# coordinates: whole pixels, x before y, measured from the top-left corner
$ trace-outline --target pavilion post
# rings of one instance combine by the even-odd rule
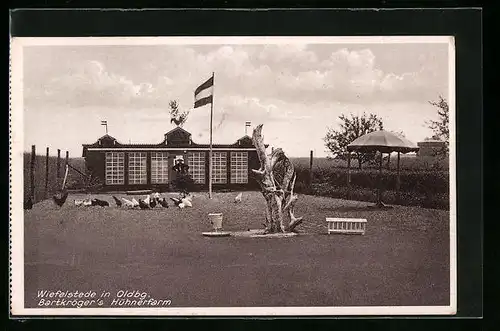
[[[313,150],[311,150],[310,153],[309,174],[309,179],[308,177],[309,183],[309,191],[312,192],[313,173]]]
[[[45,166],[45,187],[44,194],[46,200],[48,197],[48,191],[49,173],[49,147],[46,147],[46,151]]]
[[[347,199],[351,200],[351,155],[350,151],[348,151],[347,160],[347,168],[348,166],[347,173]]]
[[[400,152],[398,152],[397,157],[397,170],[396,187],[396,197],[398,204],[400,200]]]
[[[382,200],[382,168],[383,158],[383,154],[384,153],[380,152],[379,161],[379,167],[378,186],[378,187],[377,205],[381,206],[383,205]]]

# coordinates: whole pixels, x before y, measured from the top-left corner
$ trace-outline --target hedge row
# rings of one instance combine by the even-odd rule
[[[413,192],[399,192],[399,200],[396,191],[389,190],[391,191],[383,191],[382,196],[383,203],[410,206],[417,206],[426,208],[441,209],[449,209],[449,195],[443,193],[425,194],[421,194]],[[358,201],[375,202],[377,201],[377,190],[357,187],[351,189],[350,196],[347,187],[343,187],[331,186],[327,184],[313,184],[311,189],[298,193],[304,193],[341,199],[346,199]]]
[[[396,190],[396,171],[382,170],[381,186],[383,193],[383,199],[384,203],[412,206],[418,206],[428,208],[449,209],[449,172],[409,171],[401,172],[400,176],[401,180],[399,199]],[[349,193],[347,186],[347,170],[336,168],[313,170],[312,183],[310,185],[310,170],[302,167],[296,167],[297,175],[295,190],[299,193],[370,202],[376,202],[377,197],[378,179],[379,174],[377,170],[369,169],[351,172],[351,189]]]
[[[446,171],[405,171],[400,173],[400,192],[411,192],[423,194],[431,194],[444,193],[448,194],[449,190],[449,173]],[[312,184],[328,184],[332,186],[342,187],[347,186],[347,170],[336,168],[332,169],[324,168],[313,170]],[[363,171],[351,170],[351,187],[356,187],[373,189],[379,187],[379,172],[373,169],[361,170]],[[393,171],[383,170],[382,173],[380,186],[385,190],[396,190],[397,172]],[[309,170],[301,167],[297,167],[297,181],[308,185],[310,176]]]

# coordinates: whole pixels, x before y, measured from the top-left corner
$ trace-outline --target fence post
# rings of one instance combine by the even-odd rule
[[[310,153],[309,174],[309,189],[312,193],[312,189],[313,173],[313,150],[311,150]]]
[[[69,162],[69,151],[66,151],[65,161],[65,165],[67,165]]]
[[[47,200],[48,196],[48,191],[49,173],[49,147],[47,147],[46,150],[45,168],[45,197]]]
[[[30,163],[31,161],[30,170],[30,197],[32,200],[34,204],[35,201],[35,182],[34,177],[35,165],[36,149],[35,145],[32,145],[31,152],[31,158]]]
[[[57,175],[56,174],[57,178],[58,183],[59,182],[60,176],[60,158],[61,150],[59,149],[57,149],[57,173],[56,171]]]

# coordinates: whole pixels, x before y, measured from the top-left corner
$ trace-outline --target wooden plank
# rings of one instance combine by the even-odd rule
[[[152,190],[135,190],[133,191],[126,191],[126,194],[129,195],[142,195],[154,193],[153,192]]]
[[[358,218],[326,218],[326,221],[329,222],[342,222],[340,221],[349,222],[357,222],[366,223],[367,221],[366,219]]]
[[[65,174],[64,176],[61,190],[63,190],[64,192],[65,187],[68,174],[69,169],[68,165],[66,165],[65,170]]]

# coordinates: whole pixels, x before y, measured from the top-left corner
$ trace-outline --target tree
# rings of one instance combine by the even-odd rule
[[[432,139],[442,140],[446,143],[445,147],[442,153],[448,153],[449,137],[449,106],[447,100],[440,95],[438,101],[429,101],[430,104],[438,108],[437,110],[439,119],[436,121],[432,120],[427,123],[429,127],[434,133]]]
[[[186,122],[189,112],[190,111],[186,111],[182,112],[180,111],[178,102],[175,100],[173,100],[169,102],[170,111],[171,123],[175,123],[177,126],[181,126]]]
[[[192,177],[189,173],[180,173],[175,176],[175,177],[171,182],[172,185],[174,189],[182,193],[187,194],[193,191],[195,187],[195,183]]]
[[[345,160],[348,154],[346,146],[356,139],[368,133],[384,129],[383,128],[383,123],[381,118],[374,114],[367,115],[364,112],[362,116],[358,116],[351,114],[350,118],[342,114],[338,117],[342,122],[340,125],[340,130],[336,130],[329,128],[324,139],[326,146],[330,151],[334,159],[335,158]],[[355,156],[358,161],[358,166],[361,170],[361,165],[366,162],[373,160],[375,156],[375,152],[371,153],[356,153]]]
[[[275,148],[270,155],[267,154],[262,134],[262,123],[254,129],[252,138],[260,163],[260,169],[251,169],[261,187],[261,191],[266,201],[266,228],[265,233],[294,232],[296,227],[303,222],[302,216],[298,218],[294,216],[294,207],[298,197],[294,192],[295,181],[297,176],[293,165],[281,148]]]
[[[429,101],[430,104],[438,108],[438,114],[439,120],[437,121],[432,120],[428,122],[429,127],[434,133],[433,139],[439,139],[448,142],[449,140],[449,109],[448,102],[441,96],[439,96],[439,101],[435,102],[433,101]]]

